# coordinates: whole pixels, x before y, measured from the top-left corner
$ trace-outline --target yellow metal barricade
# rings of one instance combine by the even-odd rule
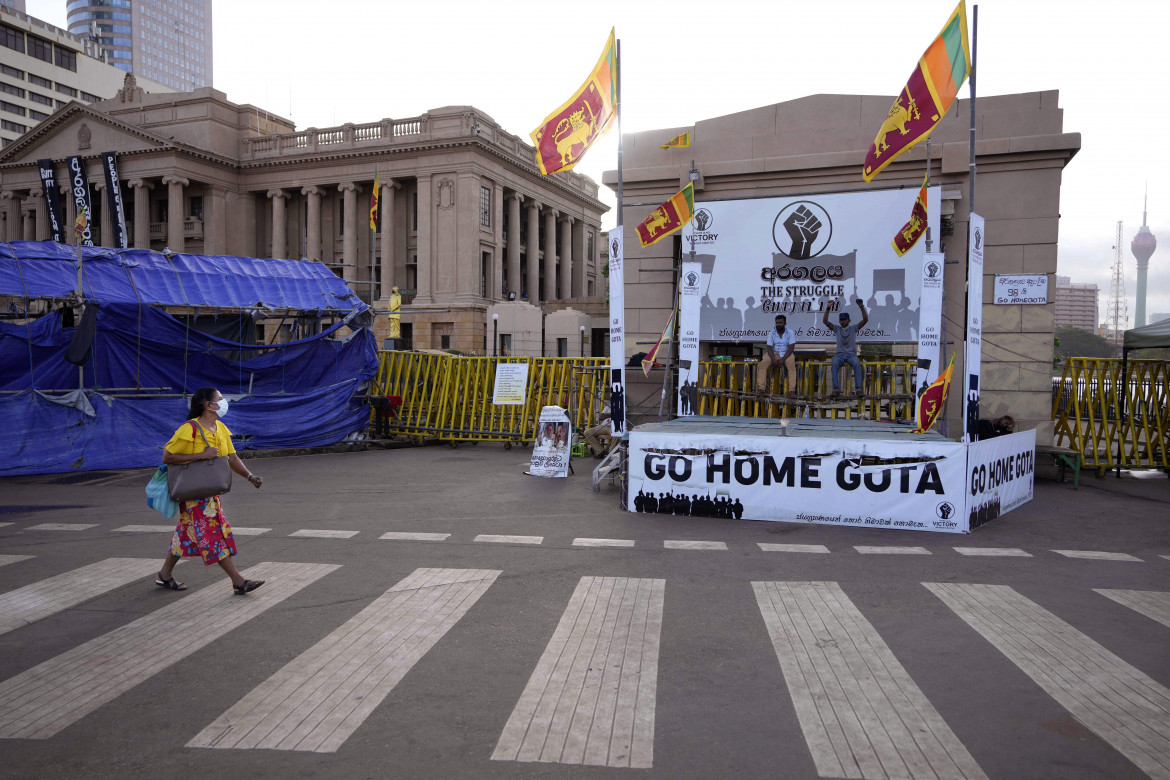
[[[1165,468],[1170,466],[1170,398],[1170,361],[1127,360],[1126,376],[1122,377],[1122,361],[1117,359],[1069,358],[1053,395],[1054,443],[1081,452],[1083,466],[1096,468],[1099,473],[1113,467],[1136,468]]]

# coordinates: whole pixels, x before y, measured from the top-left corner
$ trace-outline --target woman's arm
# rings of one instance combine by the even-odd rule
[[[235,473],[247,479],[254,487],[259,488],[263,481],[262,477],[255,475],[250,472],[236,453],[232,453],[229,457],[229,465]]]

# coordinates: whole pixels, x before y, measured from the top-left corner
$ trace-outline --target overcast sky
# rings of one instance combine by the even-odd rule
[[[366,0],[216,0],[214,7],[214,85],[236,103],[253,103],[290,118],[301,128],[410,117],[444,105],[473,105],[522,138],[579,86],[598,57],[611,25],[616,28],[623,52],[623,128],[626,132],[693,124],[700,120],[818,93],[895,95],[955,5],[951,0],[902,0],[896,3],[849,0],[763,4],[744,0],[651,2],[633,0],[554,4],[494,2],[370,2]],[[1125,220],[1124,247],[1130,327],[1133,323],[1136,265],[1128,246],[1141,222],[1143,189],[1149,183],[1149,225],[1161,245],[1150,262],[1148,313],[1170,311],[1170,100],[1167,96],[1170,11],[1165,1],[1120,0],[1098,5],[1036,0],[985,0],[979,4],[978,89],[980,95],[1059,89],[1065,131],[1082,133],[1082,149],[1065,169],[1061,194],[1059,273],[1100,286],[1101,317],[1107,314],[1116,221]],[[602,171],[616,168],[616,133],[612,133],[575,169],[600,181]],[[65,0],[26,0],[29,14],[65,27]]]

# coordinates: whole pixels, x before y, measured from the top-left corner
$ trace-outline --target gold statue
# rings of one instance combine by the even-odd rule
[[[400,312],[402,301],[398,286],[394,286],[389,301],[390,314],[389,315],[389,337],[392,339],[401,339],[401,331],[400,322],[401,316]]]

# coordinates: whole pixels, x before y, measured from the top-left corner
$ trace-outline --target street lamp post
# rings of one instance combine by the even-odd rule
[[[584,338],[585,328],[584,324],[579,326],[580,338],[580,357],[584,358]]]
[[[497,333],[498,325],[498,313],[492,313],[493,327],[493,356],[498,356],[498,337]]]

